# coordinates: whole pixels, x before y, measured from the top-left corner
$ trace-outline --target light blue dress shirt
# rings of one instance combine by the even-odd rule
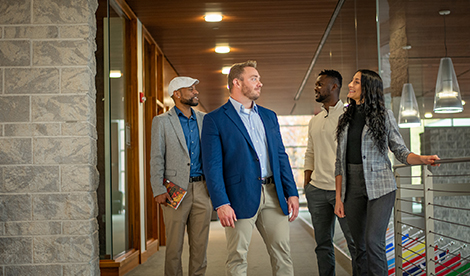
[[[272,172],[269,160],[268,150],[268,146],[265,131],[264,125],[259,115],[257,106],[253,101],[253,105],[252,109],[247,109],[240,103],[230,97],[230,101],[239,115],[249,135],[254,146],[260,162],[261,172],[261,176],[264,178],[272,176]]]
[[[195,177],[203,175],[202,167],[202,163],[200,147],[200,142],[198,126],[196,116],[191,108],[192,115],[188,118],[175,106],[175,110],[178,115],[183,131],[191,161],[190,172],[190,177]]]

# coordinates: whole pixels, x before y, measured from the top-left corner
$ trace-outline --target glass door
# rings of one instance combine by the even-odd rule
[[[106,208],[106,247],[107,255],[114,259],[124,253],[129,249],[129,231],[127,169],[128,165],[127,160],[126,148],[129,142],[129,133],[126,121],[126,19],[125,17],[116,6],[110,3],[109,8],[109,16],[106,21],[106,30],[105,39],[107,43],[105,47],[108,51],[105,55],[107,70],[105,71],[108,78],[107,87],[105,94],[105,141],[106,185]]]

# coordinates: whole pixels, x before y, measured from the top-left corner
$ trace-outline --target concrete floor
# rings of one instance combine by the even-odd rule
[[[302,276],[319,275],[317,266],[316,255],[314,251],[315,243],[313,236],[313,230],[302,219],[298,219],[291,223],[291,252],[294,263],[295,275]],[[213,221],[211,224],[209,243],[207,255],[208,259],[208,264],[206,276],[225,276],[224,267],[227,253],[225,239],[225,232],[219,221]],[[268,255],[262,239],[257,230],[255,230],[253,236],[248,255],[248,275],[259,276],[271,276],[271,268]],[[129,272],[125,276],[137,276],[164,275],[164,263],[165,247],[161,246],[159,251],[151,257],[148,261]],[[183,267],[184,275],[187,275],[188,255],[189,257],[187,243],[184,248],[183,257]],[[337,263],[336,270],[336,276],[346,276],[351,274]]]

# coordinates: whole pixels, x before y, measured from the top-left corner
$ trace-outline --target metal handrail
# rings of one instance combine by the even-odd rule
[[[470,157],[460,157],[458,158],[448,158],[442,159],[435,161],[435,164],[454,163],[465,162],[470,162]],[[396,169],[407,167],[416,166],[421,166],[424,164],[410,165],[404,164],[400,164],[398,165],[394,165],[393,167],[394,171]]]
[[[470,209],[466,208],[451,206],[447,206],[439,204],[434,204],[434,197],[442,195],[444,193],[455,196],[464,194],[470,195],[469,183],[455,183],[443,184],[433,183],[433,178],[448,177],[456,176],[459,177],[469,175],[465,173],[457,175],[433,175],[428,166],[424,164],[422,175],[422,184],[408,184],[400,185],[400,181],[401,177],[396,170],[402,168],[414,166],[410,165],[400,164],[393,167],[397,182],[398,188],[394,211],[394,221],[395,229],[402,229],[403,225],[417,229],[421,229],[424,233],[425,253],[425,267],[419,268],[428,275],[435,275],[436,266],[445,267],[443,263],[434,260],[435,254],[435,249],[434,245],[437,237],[446,238],[466,245],[470,242],[461,237],[452,237],[434,230],[434,225],[435,221],[455,225],[459,227],[468,228],[470,225],[466,225],[459,222],[453,222],[435,216],[434,207],[443,207],[451,209],[456,209],[464,211],[470,211]],[[412,224],[403,221],[402,215],[407,215],[408,218],[417,214],[412,214],[403,209],[401,203],[414,201],[403,198],[416,197],[423,197],[424,225],[424,230]],[[395,230],[395,269],[396,275],[403,273],[402,261],[405,260],[402,250],[414,252],[402,245],[400,231]],[[470,157],[440,159],[434,163],[438,164],[442,164],[470,162]],[[465,257],[461,256],[461,261],[466,263],[470,261],[470,256]],[[447,271],[451,271],[457,274],[456,267],[446,267]],[[404,176],[405,179],[411,176]]]

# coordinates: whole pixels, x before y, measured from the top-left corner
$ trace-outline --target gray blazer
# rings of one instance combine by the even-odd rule
[[[189,184],[190,170],[190,158],[181,124],[174,107],[167,112],[154,117],[152,123],[151,146],[150,171],[151,177],[151,184],[154,197],[161,194],[165,193],[166,189],[163,185],[163,179],[165,178],[171,181],[181,187],[187,189]],[[201,134],[204,113],[194,110],[199,130],[199,138]]]
[[[366,123],[362,132],[361,146],[361,150],[363,161],[363,168],[366,188],[369,200],[373,200],[397,189],[395,178],[391,167],[391,163],[388,154],[381,153],[374,144],[369,128]],[[393,153],[398,161],[407,164],[407,156],[411,153],[406,146],[400,133],[395,119],[391,110],[387,110],[385,118],[385,124],[387,133],[386,138],[386,142],[388,147]],[[341,199],[344,203],[347,182],[346,161],[346,154],[348,131],[349,124],[343,131],[337,142],[337,155],[335,165],[335,176],[342,175],[342,186]]]

